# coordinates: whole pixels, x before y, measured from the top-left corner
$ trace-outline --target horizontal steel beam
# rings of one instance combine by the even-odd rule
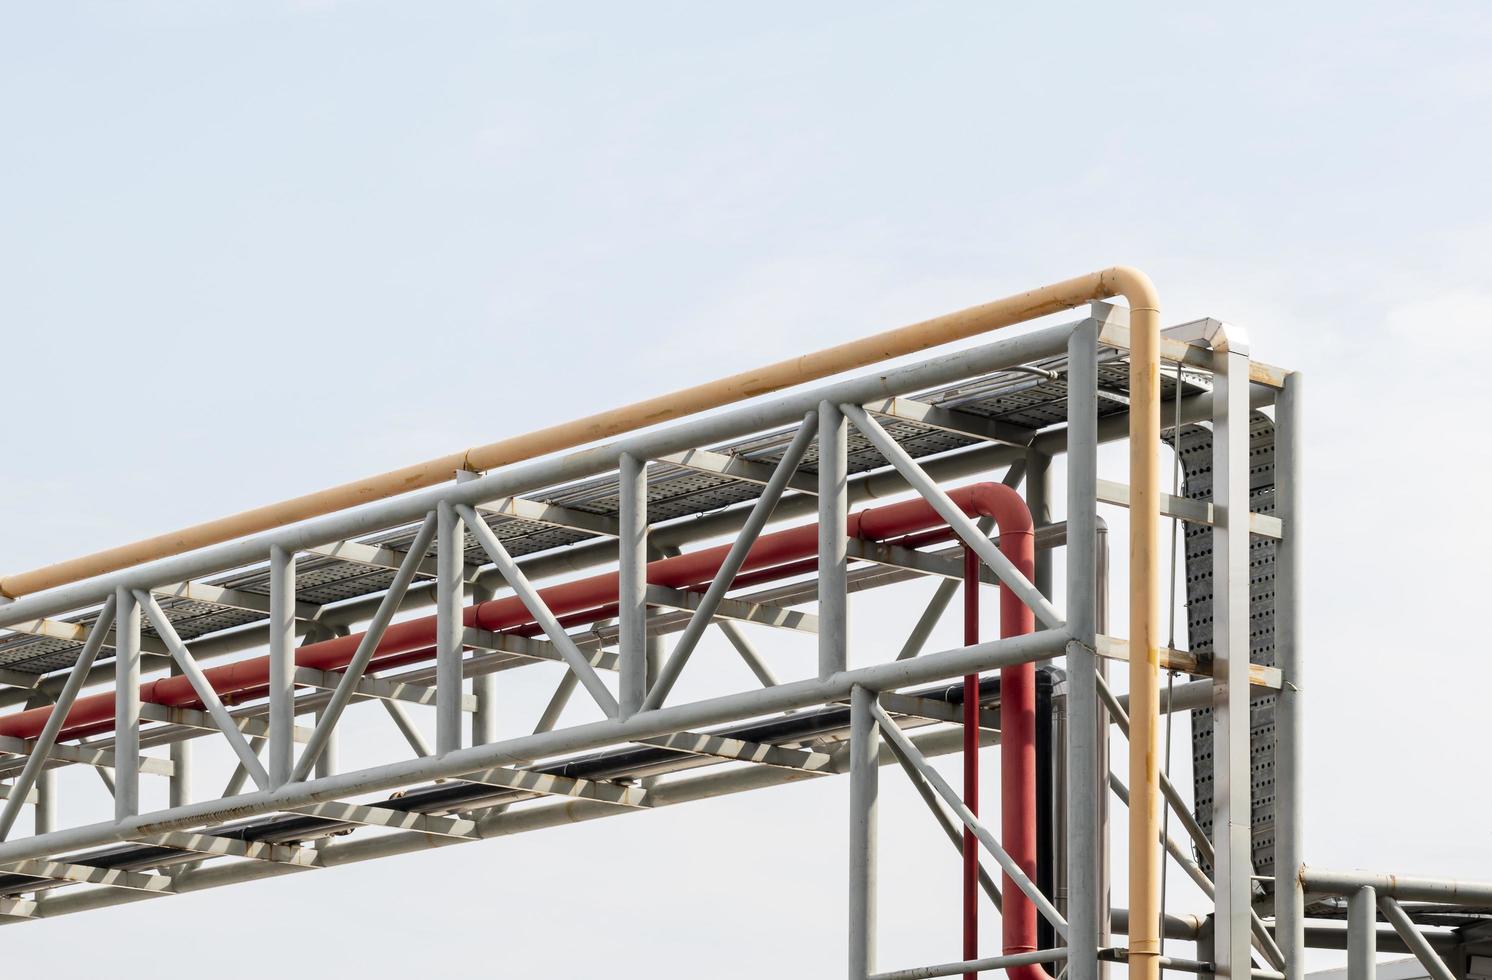
[[[1199,676],[1211,676],[1210,665],[1201,661],[1188,651],[1162,647],[1159,651],[1159,662],[1162,669],[1175,670]],[[1100,656],[1108,659],[1127,662],[1129,658],[1129,642],[1125,639],[1100,634],[1097,638],[1096,653]],[[1249,670],[1250,685],[1277,691],[1282,685],[1281,674],[1278,668],[1250,663]]]
[[[1160,359],[1211,373],[1214,363],[1211,351],[1207,348],[1162,335],[1160,339]],[[1283,388],[1285,376],[1290,372],[1282,368],[1250,359],[1249,365],[1249,379],[1251,383],[1275,389]],[[1126,351],[1130,350],[1130,328],[1126,324],[1107,321],[1102,324],[1099,339],[1101,345]]]
[[[435,705],[436,691],[430,686],[364,675],[354,687],[355,695],[366,698],[401,701],[422,705]],[[335,690],[344,675],[338,671],[323,671],[312,668],[296,667],[294,675],[295,684],[322,690]],[[464,694],[460,700],[460,709],[465,712],[475,712],[478,702],[474,695]]]
[[[10,799],[15,793],[15,787],[9,784],[0,784],[0,799]],[[36,804],[38,797],[38,793],[34,788],[28,790],[25,795],[24,800],[24,804]]]
[[[1060,962],[1067,959],[1067,948],[1060,947],[1031,952],[991,957],[873,974],[868,980],[925,980],[929,978],[960,976],[967,973],[992,972],[1019,966]]]
[[[1049,630],[958,648],[903,661],[874,665],[831,675],[641,712],[624,719],[613,718],[451,751],[437,757],[408,759],[236,796],[230,800],[203,801],[119,820],[79,826],[0,844],[0,862],[51,856],[65,851],[112,843],[170,830],[184,830],[225,819],[233,819],[404,787],[419,782],[451,778],[571,752],[578,752],[844,699],[856,684],[880,692],[1062,655],[1069,638],[1064,630]]]
[[[846,552],[851,559],[914,571],[922,574],[960,581],[964,579],[962,556],[962,545],[957,544],[934,551],[927,551],[878,541],[850,538]],[[1056,548],[1066,542],[1066,523],[1054,523],[1036,529],[1035,543],[1038,550]],[[988,566],[981,566],[980,575],[982,584],[999,586],[1002,582]],[[999,537],[988,539],[998,547]]]
[[[208,712],[189,708],[168,706],[150,703],[141,703],[140,716],[143,721],[158,722],[206,731],[220,731]],[[231,717],[239,731],[249,736],[264,737],[268,735],[268,724],[261,713],[232,712]],[[296,742],[305,742],[309,737],[310,729],[303,726],[297,726],[293,729]]]
[[[1036,436],[1036,430],[962,411],[935,406],[906,397],[897,397],[864,405],[867,411],[883,417],[912,422],[932,428],[976,439],[1022,448],[1029,446]]]
[[[299,808],[289,812],[357,824],[467,840],[477,839],[474,822],[466,819],[442,817],[378,807],[339,802],[328,802]]]
[[[658,462],[676,465],[687,469],[765,486],[770,481],[775,465],[753,461],[740,456],[724,454],[702,449],[691,449],[683,452],[670,454],[659,458]],[[813,474],[796,473],[787,478],[787,487],[808,494],[817,494],[817,481]]]
[[[827,754],[808,750],[792,749],[735,739],[690,732],[681,732],[670,735],[638,740],[640,744],[669,749],[678,752],[810,772],[833,772],[833,757]]]
[[[234,857],[302,868],[320,867],[317,851],[285,844],[255,842],[200,833],[169,831],[142,835],[131,839],[147,845],[163,847],[215,857]]]
[[[810,613],[746,601],[740,599],[720,598],[717,603],[714,618],[725,619],[811,633],[818,632],[818,617]],[[646,601],[650,605],[690,611],[699,608],[704,597],[700,593],[649,584],[646,589]]]
[[[564,658],[549,640],[488,631],[467,626],[463,634],[463,644],[470,648],[504,653],[533,660],[541,660],[563,663]],[[616,654],[601,648],[599,639],[590,634],[571,634],[572,638],[594,668],[613,672],[619,670],[619,661]]]
[[[463,781],[552,796],[562,796],[632,807],[648,806],[647,791],[641,788],[603,781],[567,777],[533,771],[495,768],[473,773],[464,774],[459,778]]]
[[[91,624],[67,622],[59,619],[41,618],[8,624],[5,628],[17,633],[82,644],[86,641],[91,630]],[[142,652],[158,657],[169,658],[170,653],[165,644],[155,637],[144,634],[140,640]],[[115,645],[114,629],[110,628],[105,635],[102,646],[112,649]],[[112,664],[108,669],[112,675]]]
[[[13,920],[24,920],[32,918],[35,914],[38,905],[36,901],[29,899],[0,897],[0,919]]]
[[[6,668],[0,668],[0,686],[12,687],[25,691],[29,691],[38,687],[45,675]]]
[[[1305,927],[1305,943],[1309,948],[1340,950],[1347,950],[1349,930],[1346,922],[1314,920]],[[1458,931],[1443,929],[1420,929],[1420,933],[1433,948],[1440,952],[1454,952],[1462,945],[1462,936]],[[1412,953],[1411,949],[1391,926],[1383,925],[1376,929],[1376,944],[1380,952]]]
[[[475,505],[474,509],[482,514],[613,537],[618,537],[620,530],[618,520],[613,517],[595,514],[568,507],[520,497],[506,497],[496,502]]]
[[[947,723],[962,724],[964,720],[964,705],[889,692],[881,695],[879,699],[883,707],[891,713]],[[980,711],[979,727],[989,731],[999,731],[1000,711],[986,708]]]
[[[141,873],[123,870],[88,866],[48,860],[33,860],[18,863],[6,868],[4,873],[19,875],[45,880],[102,885],[143,891],[168,893],[172,891],[170,878],[163,875]]]
[[[398,570],[407,552],[384,546],[376,546],[351,540],[340,540],[324,544],[314,545],[302,549],[306,555],[330,558],[392,571]],[[420,561],[416,568],[417,575],[432,578],[436,576],[436,561],[433,556]],[[467,562],[465,566],[465,577],[468,582],[474,581],[482,568],[481,563]]]
[[[270,596],[201,582],[184,582],[150,590],[159,597],[181,599],[213,605],[261,613],[267,616],[270,612]],[[320,615],[322,607],[315,603],[296,601],[294,617],[300,620],[314,620]]]
[[[1178,497],[1161,491],[1159,497],[1162,516],[1174,518],[1185,522],[1210,526],[1216,523],[1215,506],[1209,501]],[[1249,531],[1251,535],[1279,540],[1283,535],[1283,525],[1280,519],[1271,515],[1250,512],[1249,519]],[[1100,478],[1097,482],[1098,498],[1100,502],[1128,508],[1130,504],[1130,488],[1125,484]]]
[[[113,752],[86,745],[59,743],[54,745],[49,755],[50,760],[74,763],[109,769],[115,768],[115,756]],[[173,775],[174,767],[169,760],[140,755],[139,773],[167,776]],[[23,757],[30,755],[32,745],[30,741],[7,736],[0,736],[0,753]]]
[[[1339,871],[1306,866],[1301,873],[1301,883],[1307,891],[1349,896],[1364,887],[1372,887],[1379,895],[1402,900],[1492,907],[1492,882],[1487,882],[1407,876],[1396,874],[1359,871]]]

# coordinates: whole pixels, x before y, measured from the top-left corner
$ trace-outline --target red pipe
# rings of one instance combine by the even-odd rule
[[[945,525],[928,504],[918,499],[853,513],[847,521],[849,536],[869,540],[894,538]],[[758,537],[741,569],[743,573],[771,569],[811,570],[815,565],[802,561],[817,554],[817,525],[806,525]],[[728,544],[650,563],[646,569],[649,583],[680,589],[701,588],[709,583],[729,552]],[[617,604],[618,574],[610,572],[542,589],[541,594],[553,612],[560,617]],[[416,661],[436,641],[434,615],[390,625],[378,645],[369,670]],[[203,674],[225,702],[241,701],[264,691],[269,682],[268,657],[258,657],[207,669]],[[76,700],[58,737],[71,738],[112,729],[114,714],[114,694],[109,691]],[[532,626],[535,621],[519,599],[510,596],[466,608],[463,623],[494,632]],[[350,662],[362,637],[362,633],[303,646],[296,651],[296,665],[328,671],[340,669]],[[159,678],[141,686],[141,701],[175,707],[203,707],[185,676]],[[53,708],[42,707],[0,716],[0,736],[36,738]],[[997,495],[1001,484],[976,484],[953,491],[951,497],[969,514],[982,514],[992,493]]]
[[[1026,664],[1001,672],[1003,845],[1029,876],[1035,874],[1034,665]],[[1019,495],[1001,483],[980,483],[955,490],[948,494],[967,515],[992,517],[1001,530],[1001,549],[1028,579],[1034,577],[1034,537],[1030,515]],[[817,525],[808,525],[761,536],[750,550],[737,583],[771,576],[780,577],[812,570],[817,547]],[[848,516],[848,535],[865,540],[883,540],[918,534],[917,543],[946,536],[946,525],[928,503],[919,499],[866,510]],[[377,647],[369,669],[381,669],[430,659],[435,636],[434,615],[390,625]],[[540,590],[551,610],[561,618],[616,605],[618,592],[618,574],[606,573]],[[707,586],[727,555],[728,545],[648,563],[647,581],[681,590]],[[208,682],[226,702],[240,701],[262,695],[268,684],[268,659],[262,656],[204,670]],[[1035,909],[1007,878],[1004,883],[1003,945],[1007,954],[1035,949]],[[532,631],[534,620],[516,596],[467,607],[463,623],[491,631]],[[115,693],[107,692],[76,700],[58,737],[73,738],[113,729]],[[306,645],[296,650],[296,665],[334,671],[349,664],[361,639],[361,634]],[[185,676],[163,677],[140,686],[141,701],[177,707],[202,707]],[[42,707],[0,716],[0,736],[30,739],[38,737],[53,708]],[[1001,588],[1002,636],[1014,636],[1034,630],[1034,615],[1009,589]],[[977,726],[966,774],[966,794],[973,806],[977,792]],[[977,886],[976,844],[965,836],[965,896],[972,866]],[[1011,980],[1049,980],[1040,966],[1011,968]],[[967,727],[969,707],[978,705],[977,676],[965,696]],[[977,642],[977,619],[966,635],[966,642]],[[966,592],[966,609],[978,600],[972,589]],[[978,923],[966,915],[966,930]]]
[[[1002,846],[1030,879],[1036,875],[1035,666],[1029,662],[1000,670]],[[994,520],[999,532],[1000,550],[1029,581],[1035,578],[1035,535],[1031,514],[1018,492],[1002,484],[981,484],[977,512]],[[1002,875],[1002,949],[1007,956],[1036,950],[1037,926],[1035,906],[1006,875]],[[970,674],[964,678],[963,754],[964,766],[964,803],[978,815],[979,676]],[[961,890],[963,919],[963,955],[966,960],[978,959],[978,843],[966,827],[964,836]],[[970,549],[964,549],[964,643],[979,643],[978,588],[982,563]],[[1035,631],[1034,613],[1011,589],[1000,586],[1000,621],[1002,638],[1024,635]],[[1052,980],[1039,964],[1006,968],[1010,980]],[[965,980],[975,980],[977,973],[964,973]]]
[[[1002,668],[1000,677],[1001,749],[1002,845],[1029,879],[1036,880],[1036,855],[1035,664],[1027,663]],[[1009,493],[1001,494],[1002,510],[992,515],[999,529],[1001,550],[1028,581],[1035,579],[1035,538],[1032,518],[1023,500],[1014,491],[999,485]],[[1033,903],[1006,875],[1002,875],[1002,937],[1004,955],[1032,952],[1037,948],[1037,913]],[[1025,635],[1035,631],[1034,613],[1010,588],[1000,588],[1001,637]],[[1040,965],[1031,964],[1006,968],[1009,980],[1051,980],[1050,974]]]

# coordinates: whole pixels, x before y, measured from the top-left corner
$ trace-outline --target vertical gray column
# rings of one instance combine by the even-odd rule
[[[1094,737],[1096,746],[1094,779],[1099,783],[1094,790],[1096,802],[1094,820],[1097,830],[1095,849],[1097,868],[1098,946],[1106,948],[1113,945],[1111,927],[1112,903],[1111,899],[1110,820],[1114,799],[1108,788],[1108,775],[1111,770],[1111,751],[1110,738],[1112,717],[1100,698],[1095,704]],[[1109,634],[1110,541],[1107,525],[1099,521],[1096,537],[1095,633],[1102,635]],[[1103,658],[1092,657],[1096,678],[1108,683],[1109,666]],[[1111,964],[1101,960],[1098,965],[1099,978],[1109,977]]]
[[[649,636],[646,646],[647,678],[647,686],[651,687],[661,673],[665,657],[665,649],[662,637],[658,636]]]
[[[1301,640],[1301,561],[1303,542],[1301,495],[1301,374],[1288,374],[1275,402],[1275,450],[1276,516],[1282,521],[1283,535],[1276,548],[1275,649],[1283,683],[1276,702],[1277,740],[1275,766],[1276,813],[1275,888],[1276,942],[1284,954],[1286,980],[1301,980],[1305,975],[1304,952],[1304,897],[1299,875],[1303,863],[1303,783],[1302,760],[1303,716],[1303,662]]]
[[[314,773],[316,778],[322,778],[336,774],[338,765],[339,733],[338,728],[333,728],[328,734],[323,747],[314,764]],[[318,850],[336,845],[338,838],[333,835],[317,839],[315,846]],[[318,725],[323,721],[324,710],[318,710],[314,716]]]
[[[497,676],[495,672],[487,672],[473,677],[471,681],[473,694],[476,702],[470,723],[471,745],[489,744],[497,740],[498,727],[497,700]],[[470,602],[475,605],[489,601],[495,596],[493,587],[472,583],[470,590]],[[481,474],[463,469],[456,472],[456,483],[464,483],[479,478]]]
[[[173,772],[168,781],[168,805],[172,808],[185,805],[192,801],[191,769],[193,756],[193,739],[183,739],[170,743],[169,754]],[[173,660],[170,673],[175,676],[180,674],[180,666]],[[247,770],[240,765],[236,771],[247,778]]]
[[[316,779],[336,774],[338,769],[339,730],[335,727],[329,731],[321,753],[316,758],[314,772]],[[351,632],[347,626],[327,627],[319,623],[313,623],[305,642],[318,642],[323,639],[346,636]],[[327,714],[324,708],[316,710],[314,718],[318,727]],[[318,843],[318,847],[337,841],[335,837],[322,838]]]
[[[471,719],[471,744],[476,745],[488,744],[497,740],[497,713],[496,708],[497,674],[490,672],[475,676],[472,680],[473,694],[476,701],[476,707]]]
[[[1216,516],[1212,531],[1213,553],[1213,628],[1214,660],[1212,686],[1214,753],[1213,843],[1215,852],[1216,953],[1217,973],[1223,977],[1248,976],[1250,970],[1251,848],[1249,685],[1250,640],[1249,547],[1249,360],[1247,350],[1214,351],[1213,432],[1213,500]]]
[[[497,674],[489,671],[472,677],[472,686],[476,704],[471,720],[471,745],[489,744],[497,740]],[[471,591],[471,603],[477,605],[493,599],[494,591],[491,587],[474,585]]]
[[[650,689],[660,676],[665,662],[666,651],[663,638],[657,635],[649,635],[646,645],[646,672],[647,678],[646,687]],[[653,550],[650,546],[649,555],[650,559],[667,556],[655,555]]]
[[[1051,481],[1051,456],[1031,449],[1025,457],[1025,498],[1036,528],[1040,529],[1052,522],[1050,503]],[[1052,599],[1052,550],[1040,547],[1036,552],[1034,585],[1048,599]],[[1043,629],[1043,625],[1038,622],[1037,629]]]
[[[660,676],[665,658],[665,648],[662,637],[657,635],[649,635],[646,644],[646,688],[650,689]],[[674,556],[681,552],[677,547],[662,549],[648,543],[646,555],[648,562]]]
[[[55,797],[56,787],[55,770],[44,769],[37,777],[35,788],[37,795],[34,811],[34,833],[38,835],[52,831],[55,826]]]
[[[268,750],[270,783],[273,789],[282,786],[289,780],[293,767],[294,748],[295,562],[293,554],[279,547],[272,547],[270,557],[269,669],[270,673]]]
[[[437,544],[436,753],[440,755],[461,748],[461,698],[463,691],[462,673],[465,529],[449,502],[440,502],[437,513]]]
[[[642,461],[628,454],[622,454],[619,460],[619,532],[618,549],[619,571],[619,717],[626,718],[640,710],[646,695],[648,650],[646,622],[647,507],[646,466]]]
[[[321,753],[317,757],[314,766],[314,771],[317,778],[333,775],[337,773],[338,759],[339,733],[337,729],[333,728],[328,735]],[[315,716],[318,726],[324,718],[324,711],[318,710]]]
[[[1375,888],[1363,887],[1349,897],[1347,950],[1348,958],[1348,980],[1376,980],[1377,904]]]
[[[169,755],[172,766],[172,773],[168,785],[168,804],[172,809],[192,802],[192,783],[191,779],[192,757],[192,740],[184,739],[171,744]]]
[[[55,770],[43,769],[37,776],[34,786],[36,798],[33,814],[33,833],[39,835],[50,832],[55,828],[55,797],[56,785]],[[33,893],[33,899],[38,900],[46,896],[44,892]]]
[[[1196,938],[1196,958],[1199,963],[1208,964],[1213,964],[1215,957],[1215,928],[1216,920],[1214,915],[1206,915]],[[1200,980],[1212,980],[1217,975],[1209,968],[1198,975]]]
[[[115,651],[115,815],[118,821],[139,813],[139,753],[141,638],[141,611],[130,588],[122,587],[116,590]]]
[[[875,693],[857,685],[851,691],[851,740],[849,770],[850,788],[848,967],[849,980],[865,980],[875,969],[877,895],[877,816],[880,737],[870,706]]]
[[[1099,769],[1100,755],[1095,645],[1097,553],[1097,321],[1090,318],[1075,329],[1069,341],[1068,420],[1066,623],[1074,641],[1068,644],[1066,662],[1069,675],[1066,846],[1068,862],[1069,980],[1098,980],[1097,952],[1105,925],[1101,918],[1101,824],[1099,807],[1107,792],[1107,773]]]
[[[818,466],[818,486],[819,554],[818,558],[819,676],[825,678],[847,668],[847,613],[846,608],[847,542],[847,421],[838,406],[825,401],[819,405]]]

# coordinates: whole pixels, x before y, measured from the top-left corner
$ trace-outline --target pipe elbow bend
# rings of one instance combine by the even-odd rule
[[[1008,967],[1006,971],[1008,980],[1053,980],[1052,976],[1039,964],[1027,964],[1016,966]],[[1021,948],[1013,949],[1007,946],[1003,953],[1010,955],[1035,951],[1030,948]]]
[[[1131,310],[1147,310],[1159,312],[1159,296],[1154,284],[1144,272],[1130,266],[1115,266],[1104,270],[1099,274],[1101,286],[1109,296],[1117,295],[1125,298]]]
[[[1033,519],[1024,500],[1018,491],[1002,483],[985,482],[970,487],[972,508],[976,513],[994,520],[1001,536],[1016,535],[1034,535]]]

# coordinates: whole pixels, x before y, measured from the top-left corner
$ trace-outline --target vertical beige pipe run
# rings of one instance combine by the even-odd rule
[[[1129,976],[1135,980],[1157,980],[1162,949],[1159,882],[1160,822],[1158,714],[1160,607],[1158,547],[1160,406],[1158,303],[1151,288],[1147,297],[1130,296],[1130,486],[1130,698],[1129,773],[1132,792],[1129,813]]]
[[[1131,643],[1130,972],[1140,980],[1157,980],[1160,949],[1158,882],[1159,799],[1157,758],[1159,593],[1156,554],[1158,539],[1159,358],[1158,299],[1149,278],[1134,268],[1114,267],[622,407],[162,535],[0,579],[0,596],[15,598],[450,481],[458,470],[484,471],[557,452],[970,337],[1102,299],[1124,296],[1131,309]]]

